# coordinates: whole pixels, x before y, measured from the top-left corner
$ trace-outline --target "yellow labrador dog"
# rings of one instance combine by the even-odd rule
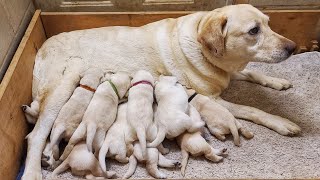
[[[33,94],[34,100],[37,94],[45,94],[40,101],[41,108],[36,126],[28,138],[28,152],[23,179],[41,179],[41,154],[53,123],[63,103],[57,104],[52,112],[48,106],[48,100],[56,98],[56,84],[65,79],[63,72],[68,65],[81,70],[91,67],[99,67],[105,71],[109,70],[116,71],[124,71],[132,75],[139,70],[143,69],[149,71],[156,80],[160,74],[176,76],[181,84],[193,89],[202,94],[210,97],[212,101],[216,101],[229,110],[235,117],[249,120],[268,127],[284,135],[293,135],[300,132],[300,128],[286,119],[268,114],[255,108],[233,104],[222,100],[215,100],[229,84],[230,79],[236,79],[256,83],[279,90],[286,89],[292,85],[286,80],[270,77],[244,69],[249,61],[276,63],[287,59],[295,50],[297,44],[272,31],[268,25],[269,18],[257,9],[250,5],[234,5],[221,8],[208,12],[200,12],[174,19],[166,19],[145,25],[141,27],[106,27],[62,33],[47,40],[38,52],[36,57],[33,78]],[[64,87],[65,93],[72,92],[71,87]],[[66,102],[68,97],[64,96],[61,102]],[[51,114],[47,118],[42,114]]]

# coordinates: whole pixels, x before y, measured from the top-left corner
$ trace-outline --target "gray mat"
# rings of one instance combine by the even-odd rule
[[[259,71],[271,76],[284,78],[290,80],[293,84],[293,88],[285,91],[279,91],[246,82],[235,81],[230,83],[230,88],[226,90],[222,97],[231,102],[256,107],[267,112],[287,118],[298,124],[302,129],[302,134],[297,137],[288,137],[282,136],[267,128],[245,121],[240,121],[255,134],[254,138],[250,140],[241,139],[241,147],[234,147],[231,136],[224,142],[211,138],[210,142],[215,148],[226,147],[229,155],[223,162],[216,164],[208,161],[202,157],[190,158],[186,172],[185,178],[316,178],[320,178],[320,53],[313,52],[296,55],[288,60],[279,64],[251,63],[247,68]],[[177,159],[181,158],[180,152],[175,142],[166,141],[165,146],[171,149],[170,154],[166,155],[168,158]],[[120,177],[126,172],[128,165],[121,164],[111,160],[108,164],[108,169],[115,170]],[[140,164],[132,178],[151,178],[145,170],[143,165]],[[171,178],[182,178],[178,169],[169,170],[167,169],[160,169]],[[59,175],[59,178],[72,178],[71,174],[69,172]],[[49,177],[50,171],[43,170],[44,177]]]

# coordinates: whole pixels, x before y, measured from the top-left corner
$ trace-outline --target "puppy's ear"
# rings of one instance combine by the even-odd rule
[[[218,57],[218,58],[223,56],[225,44],[224,40],[223,29],[224,29],[227,22],[227,17],[222,15],[218,15],[216,16],[211,18],[204,24],[203,28],[198,36],[198,40],[202,45],[203,47],[207,49],[211,52],[213,56]]]

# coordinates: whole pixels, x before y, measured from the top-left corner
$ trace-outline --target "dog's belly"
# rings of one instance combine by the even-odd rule
[[[125,71],[132,75],[134,73],[138,70],[143,69],[147,70],[155,76],[157,77],[160,72],[166,72],[157,48],[155,42],[154,37],[156,34],[151,33],[145,28],[115,27],[103,28],[75,31],[68,33],[62,33],[47,40],[36,56],[36,60],[33,74],[34,76],[33,96],[38,90],[38,86],[43,87],[45,82],[57,82],[63,77],[63,73],[68,69],[74,71],[75,73],[79,73],[90,67],[98,67],[106,71]]]

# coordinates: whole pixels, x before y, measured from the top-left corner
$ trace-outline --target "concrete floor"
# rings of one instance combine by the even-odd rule
[[[267,112],[287,118],[298,124],[302,129],[302,134],[297,137],[288,137],[282,136],[267,128],[245,121],[240,121],[255,134],[254,138],[250,140],[241,139],[241,147],[234,146],[231,136],[224,142],[219,141],[212,137],[210,143],[216,148],[227,147],[229,156],[222,162],[217,164],[209,162],[202,157],[190,158],[185,178],[320,178],[320,73],[320,53],[303,53],[305,54],[295,55],[288,60],[279,64],[271,64],[253,63],[248,66],[249,69],[260,71],[271,76],[285,78],[289,80],[293,83],[293,88],[285,91],[279,91],[246,82],[231,82],[230,88],[226,90],[222,97],[231,102],[256,107]],[[181,159],[180,152],[175,142],[166,141],[165,146],[170,148],[171,152],[166,157],[173,159]],[[120,177],[126,172],[128,165],[121,164],[111,160],[107,168],[111,170],[115,170]],[[145,170],[143,165],[140,164],[132,178],[152,178]],[[178,169],[160,169],[171,178],[182,178]],[[72,178],[71,174],[69,172],[59,175],[59,178]],[[51,172],[43,170],[44,177],[50,177]]]

